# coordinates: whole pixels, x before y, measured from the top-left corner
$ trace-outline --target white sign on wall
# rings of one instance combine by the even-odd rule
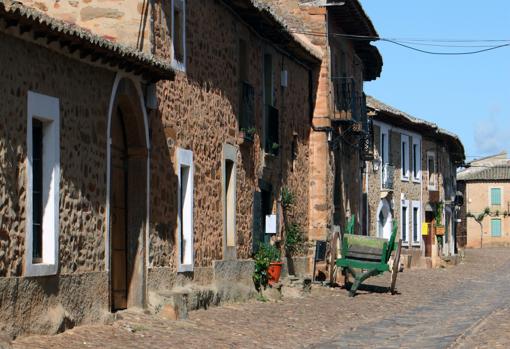
[[[265,233],[268,234],[276,234],[277,232],[276,225],[277,219],[276,215],[272,214],[273,215],[266,215],[265,218]]]

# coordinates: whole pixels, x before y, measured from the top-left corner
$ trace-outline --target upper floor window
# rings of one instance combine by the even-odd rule
[[[185,25],[186,21],[186,5],[185,0],[172,0],[172,28],[173,50],[173,65],[178,69],[184,71],[186,70],[186,29]]]
[[[401,179],[404,180],[409,180],[410,172],[409,150],[410,148],[409,143],[409,139],[410,137],[406,135],[401,135]]]
[[[422,181],[421,180],[421,142],[419,138],[415,137],[413,137],[412,150],[412,167],[413,181],[418,182]]]
[[[427,161],[428,183],[428,189],[431,190],[437,190],[437,178],[436,161],[436,157],[435,152],[427,152]]]
[[[502,192],[501,188],[491,188],[490,191],[490,204],[498,206],[501,205],[502,201]]]
[[[380,151],[381,165],[383,166],[386,164],[390,163],[389,158],[389,131],[387,128],[381,127],[380,146]]]
[[[497,218],[498,219],[491,219],[491,236],[494,237],[499,237],[501,236],[502,228],[501,219]]]

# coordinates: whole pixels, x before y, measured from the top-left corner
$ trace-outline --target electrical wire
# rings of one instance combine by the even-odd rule
[[[379,41],[391,43],[408,49],[422,53],[434,55],[447,55],[451,56],[458,55],[468,55],[481,53],[501,48],[510,46],[510,40],[496,39],[481,39],[477,40],[471,39],[462,39],[458,40],[450,39],[395,39],[370,36],[356,35],[336,33],[323,33],[315,31],[300,31],[290,30],[291,33],[303,34],[313,36],[325,37],[329,36],[336,37],[340,37],[352,40],[365,41]],[[412,46],[414,45],[421,45],[454,48],[482,48],[472,51],[450,52],[429,51]],[[486,42],[503,43],[496,45],[453,45],[453,43],[482,43]],[[441,44],[435,44],[438,43],[452,43],[451,45]]]

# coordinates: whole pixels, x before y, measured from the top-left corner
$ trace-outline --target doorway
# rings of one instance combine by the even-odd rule
[[[377,213],[377,223],[378,237],[384,238],[386,239],[390,239],[392,232],[392,217],[391,208],[389,202],[385,199],[381,199]]]
[[[134,83],[127,79],[122,78],[117,83],[110,118],[109,132],[110,140],[109,152],[110,156],[109,188],[109,255],[110,275],[111,309],[115,311],[132,307],[144,308],[146,301],[146,230],[147,226],[148,162],[147,138],[144,108],[140,98],[140,94]]]

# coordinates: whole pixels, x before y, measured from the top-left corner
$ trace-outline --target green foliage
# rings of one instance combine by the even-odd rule
[[[442,226],[443,212],[444,204],[442,201],[438,203],[435,212],[435,225],[438,226]]]
[[[272,245],[268,244],[261,244],[257,252],[254,257],[255,264],[255,268],[254,272],[252,276],[253,281],[257,290],[260,291],[261,287],[266,288],[268,284],[268,270],[270,263],[276,261],[280,262],[280,253],[276,247]]]
[[[282,207],[285,209],[287,209],[293,205],[295,201],[294,195],[290,189],[286,187],[284,187],[282,188],[281,197]]]
[[[245,133],[246,136],[251,137],[255,134],[256,130],[256,128],[254,127],[250,127],[246,128],[241,128],[241,131]]]
[[[285,245],[286,253],[291,256],[304,252],[306,249],[306,240],[303,232],[299,224],[293,223],[286,227],[285,232]]]

